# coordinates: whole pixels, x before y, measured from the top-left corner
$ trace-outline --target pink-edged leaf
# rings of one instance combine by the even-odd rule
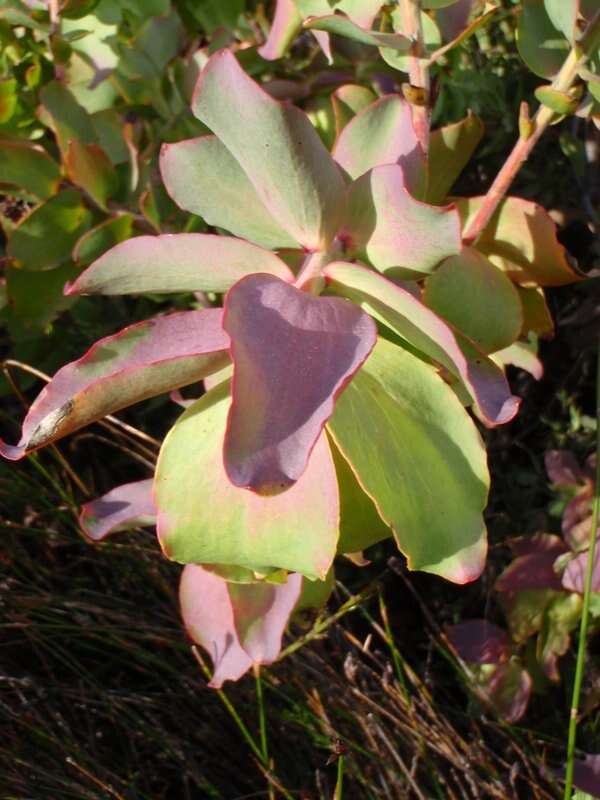
[[[406,188],[402,167],[394,164],[375,167],[353,183],[349,189],[345,222],[340,232],[340,237],[349,251],[365,252],[372,264],[379,270],[401,278],[422,278],[433,272],[441,261],[461,252],[460,229],[460,219],[454,206],[431,206],[414,199]]]
[[[544,366],[537,354],[537,343],[518,341],[507,347],[493,353],[491,358],[502,367],[509,365],[516,367],[529,373],[537,380],[541,380],[544,374]]]
[[[533,686],[532,678],[526,670],[522,668],[518,660],[512,660],[499,665],[492,676],[486,690],[497,711],[510,725],[517,722],[525,715]]]
[[[274,17],[267,41],[258,50],[259,54],[266,60],[274,60],[282,57],[300,29],[302,24],[302,18],[297,9],[294,0],[276,0]]]
[[[414,130],[410,105],[398,95],[388,95],[376,101],[353,117],[342,131],[335,144],[332,155],[338,163],[354,180],[374,167],[387,164],[399,164],[402,168],[407,187],[415,194],[422,188],[424,173],[424,161],[423,154]]]
[[[573,779],[574,786],[578,789],[591,795],[596,798],[600,798],[600,754],[586,754],[584,761],[575,761]]]
[[[509,638],[505,631],[484,619],[472,619],[446,628],[446,633],[450,642],[464,661],[480,664],[496,664],[507,660],[510,655],[511,649]]]
[[[225,291],[242,277],[257,272],[273,274],[284,280],[293,280],[293,274],[281,259],[265,249],[236,238],[198,233],[183,233],[155,236],[140,236],[118,244],[90,265],[67,290],[65,294],[103,294],[110,295],[153,292],[209,291],[220,292]]]
[[[568,562],[562,577],[562,586],[569,591],[583,594],[584,590],[586,572],[589,558],[589,552],[587,551],[578,555]],[[591,592],[600,592],[600,549],[596,549],[594,557]]]
[[[338,137],[344,128],[354,116],[372,104],[378,98],[372,89],[356,84],[344,84],[334,91],[330,96],[334,114],[336,131]]]
[[[399,53],[407,53],[411,46],[411,38],[400,33],[382,33],[371,30],[366,30],[354,22],[349,17],[342,13],[336,13],[323,16],[308,18],[304,24],[305,28],[312,31],[318,30],[341,36],[365,45],[388,48]]]
[[[205,309],[175,313],[132,325],[113,335],[100,340],[91,347],[83,357],[61,368],[33,403],[23,423],[21,439],[15,447],[0,440],[0,454],[11,460],[18,460],[27,454],[111,413],[145,399],[196,381],[227,365],[229,338],[222,328],[222,309]]]
[[[263,204],[253,185],[241,167],[217,136],[204,136],[161,146],[160,167],[162,179],[171,198],[183,209],[199,215],[210,225],[222,228],[237,236],[269,249],[298,246],[294,239],[277,224]]]
[[[254,275],[243,279],[230,290],[226,298],[223,325],[231,337],[231,354],[234,365],[233,399],[225,441],[224,454],[226,470],[233,484],[263,494],[275,493],[289,488],[304,472],[312,449],[325,423],[333,413],[334,401],[370,353],[376,342],[376,327],[372,320],[352,303],[338,298],[313,297],[272,276]]]
[[[575,456],[571,451],[563,450],[548,450],[544,455],[544,462],[547,475],[551,482],[558,487],[569,487],[576,486],[584,482],[584,477],[580,466]]]
[[[293,609],[299,599],[302,586],[302,577],[296,574],[289,575],[286,583],[278,585],[263,583],[241,584],[228,583],[222,578],[204,569],[199,565],[189,564],[184,569],[181,576],[179,593],[182,618],[189,636],[209,653],[214,665],[213,676],[209,684],[212,688],[220,688],[225,680],[238,680],[254,664],[269,664],[276,660],[281,648],[281,640]]]
[[[272,216],[295,240],[308,249],[318,249],[330,243],[339,225],[344,182],[340,171],[305,114],[296,107],[276,101],[247,76],[230,50],[221,50],[211,57],[202,72],[192,102],[193,111],[218,137],[239,163]]]
[[[326,267],[323,273],[329,287],[359,304],[366,311],[430,358],[443,366],[462,381],[481,414],[483,421],[488,425],[503,424],[513,418],[518,410],[520,400],[511,395],[506,379],[501,369],[464,337],[459,338],[452,328],[410,293],[372,270],[346,262],[333,262]]]
[[[557,558],[568,551],[568,547],[558,536],[539,534],[531,537],[522,537],[513,547],[513,551],[518,555],[515,559],[500,575],[495,585],[496,591],[505,592],[542,589],[562,590],[561,581],[554,569],[554,564]]]
[[[100,541],[110,534],[116,532],[149,525],[154,525],[156,521],[156,512],[152,496],[153,479],[147,479],[118,486],[101,497],[82,505],[80,517],[80,523],[83,530],[88,537],[94,541]]]

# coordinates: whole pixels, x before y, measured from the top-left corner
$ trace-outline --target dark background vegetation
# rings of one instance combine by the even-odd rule
[[[0,605],[0,798],[43,800],[66,798],[174,799],[280,797],[280,789],[268,781],[218,692],[206,688],[206,678],[180,626],[176,593],[179,567],[164,560],[150,531],[121,535],[95,547],[83,541],[77,525],[78,504],[120,483],[147,476],[156,447],[110,424],[97,425],[18,464],[0,463]],[[494,580],[510,559],[506,538],[539,530],[555,532],[561,527],[543,465],[543,452],[554,447],[570,447],[581,459],[591,453],[595,431],[593,387],[600,298],[600,278],[584,283],[548,292],[558,336],[540,347],[546,375],[539,383],[516,369],[509,374],[515,393],[524,398],[521,414],[510,425],[486,434],[493,480],[489,509],[490,555],[485,575],[474,584],[459,588],[427,574],[409,574],[390,546],[378,546],[369,567],[338,566],[339,585],[328,607],[332,614],[355,592],[364,595],[320,637],[311,638],[280,663],[262,671],[263,702],[275,778],[293,797],[331,798],[336,777],[336,762],[327,764],[337,738],[346,749],[344,798],[550,798],[560,796],[551,770],[563,762],[574,655],[570,653],[561,660],[562,682],[535,696],[521,724],[508,727],[478,700],[445,648],[443,626],[480,615],[501,623],[493,591]],[[439,76],[436,124],[457,120],[469,106],[482,116],[488,132],[455,193],[483,193],[515,141],[519,102],[539,83],[515,56],[511,17],[467,44],[466,57],[453,59]],[[510,191],[556,211],[563,242],[589,273],[599,261],[590,228],[598,201],[597,131],[575,119],[550,129]],[[94,340],[156,310],[153,300],[93,299],[74,306],[55,325],[45,359],[48,370],[79,354]],[[594,713],[600,684],[600,639],[591,637],[581,738],[589,753],[600,749],[600,734]],[[121,419],[159,439],[180,412],[169,400],[159,399],[121,413]],[[252,675],[225,687],[225,695],[257,741],[259,705]],[[12,368],[14,382],[25,386],[25,397],[5,393],[0,422],[6,435],[16,433],[24,405],[37,391]],[[290,60],[273,66],[274,74],[296,73],[311,44],[301,39]],[[13,342],[0,332],[0,351],[9,357]],[[288,645],[309,630],[294,629]],[[587,139],[588,162],[581,161]]]

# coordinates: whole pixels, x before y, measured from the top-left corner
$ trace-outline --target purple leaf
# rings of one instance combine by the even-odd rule
[[[505,661],[510,655],[510,641],[505,631],[483,619],[474,619],[447,627],[446,632],[450,642],[464,661],[480,664],[493,664]]]
[[[575,761],[573,782],[578,789],[591,795],[598,798],[600,797],[600,754],[586,754],[584,761]]]
[[[594,485],[588,484],[574,497],[568,503],[564,510],[561,525],[564,538],[572,549],[577,551],[588,544],[592,526],[592,513],[594,497]]]
[[[156,511],[152,496],[153,479],[148,479],[122,485],[110,491],[101,497],[83,505],[80,517],[80,523],[83,530],[88,537],[94,541],[101,541],[111,533],[129,529],[134,527],[152,525],[156,523]]]
[[[509,592],[526,590],[549,589],[560,591],[562,587],[560,578],[554,570],[554,563],[558,557],[568,551],[568,548],[562,540],[554,536],[544,536],[538,535],[534,537],[522,537],[526,539],[530,538],[536,541],[530,543],[530,549],[517,557],[500,575],[495,585],[496,590],[502,592]],[[527,546],[523,544],[515,546],[522,549]]]
[[[562,577],[562,586],[569,591],[584,594],[585,577],[589,558],[589,550],[577,556],[568,562]],[[600,548],[596,548],[594,557],[591,592],[600,592]]]
[[[261,494],[278,493],[295,483],[305,470],[312,449],[325,423],[332,414],[335,399],[371,352],[376,340],[376,325],[367,315],[350,302],[336,298],[313,297],[272,276],[254,275],[241,280],[227,293],[223,326],[231,337],[231,354],[234,365],[233,398],[225,441],[224,456],[227,473],[233,485],[249,488]]]
[[[547,474],[551,482],[558,487],[565,487],[574,486],[583,483],[583,476],[582,471],[573,453],[566,450],[549,450],[544,455],[544,461]]]
[[[31,406],[22,427],[22,436],[17,446],[11,446],[0,440],[0,454],[10,460],[18,460],[30,452],[48,444],[90,423],[137,402],[194,382],[228,364],[229,336],[222,330],[222,309],[205,309],[200,311],[179,312],[132,325],[113,335],[96,342],[83,357],[61,368]]]
[[[243,276],[257,272],[274,274],[285,280],[293,280],[293,275],[285,263],[274,254],[254,244],[232,237],[195,233],[183,233],[136,237],[120,243],[103,255],[84,271],[74,283],[67,287],[65,294],[102,294],[109,295],[152,292],[210,291],[217,292],[225,291]]]
[[[192,102],[193,113],[215,133],[241,166],[264,204],[274,218],[295,240],[310,250],[327,247],[337,232],[341,211],[341,199],[345,185],[340,171],[305,114],[296,107],[276,101],[247,76],[230,50],[220,50],[211,57],[202,71]]]
[[[415,194],[422,188],[424,174],[424,163],[423,154],[414,130],[410,105],[398,95],[389,95],[379,99],[352,118],[342,131],[335,144],[332,155],[340,166],[355,180],[373,167],[388,164],[399,164],[405,177],[406,185]]]
[[[541,554],[547,552],[552,552],[557,557],[567,549],[560,537],[552,534],[537,533],[532,535],[526,535],[510,540],[509,544],[515,557],[524,556],[530,554]]]
[[[518,661],[511,661],[500,664],[494,673],[487,687],[487,692],[498,713],[508,722],[513,724],[519,721],[526,712],[533,684],[531,677],[527,671],[521,667]]]
[[[209,685],[214,688],[220,688],[225,680],[237,680],[255,663],[272,663],[279,654],[282,636],[294,606],[299,598],[302,582],[301,576],[293,574],[288,577],[287,583],[281,585],[265,584],[229,584],[223,579],[197,565],[189,564],[182,571],[179,594],[183,621],[190,637],[208,652],[213,662],[214,672]]]

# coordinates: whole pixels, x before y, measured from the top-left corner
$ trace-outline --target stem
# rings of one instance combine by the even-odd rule
[[[426,164],[428,160],[430,125],[430,84],[429,71],[426,61],[426,54],[421,19],[421,0],[400,0],[400,5],[403,33],[414,40],[409,57],[409,79],[411,85],[425,90],[426,99],[424,105],[411,104],[413,123],[416,135],[425,156]]]
[[[531,131],[522,131],[518,140],[487,193],[482,204],[464,232],[463,238],[464,244],[472,244],[480,235],[492,217],[519,170],[554,117],[556,112],[541,104],[531,124]],[[598,12],[589,24],[580,41],[573,46],[552,85],[553,89],[565,93],[571,88],[578,75],[578,70],[588,59],[600,41],[600,12]]]
[[[259,723],[260,739],[263,762],[268,766],[269,760],[265,710],[264,703],[263,688],[259,665],[255,665],[254,672],[257,696]]]
[[[334,796],[334,800],[342,800],[343,794],[343,786],[344,764],[344,755],[339,755],[337,763],[337,777]]]
[[[573,785],[574,759],[579,706],[581,689],[584,671],[585,653],[589,619],[589,610],[592,586],[597,538],[598,520],[600,504],[600,339],[598,345],[596,383],[596,417],[597,421],[596,442],[596,478],[589,549],[587,562],[577,656],[569,724],[568,737],[564,800],[570,800]]]

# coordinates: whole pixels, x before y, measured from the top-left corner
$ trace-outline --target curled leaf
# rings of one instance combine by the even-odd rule
[[[80,523],[83,530],[88,537],[94,541],[101,541],[109,534],[139,526],[154,525],[156,521],[156,512],[152,496],[153,479],[147,479],[126,484],[119,486],[100,497],[83,505],[80,517]]]

